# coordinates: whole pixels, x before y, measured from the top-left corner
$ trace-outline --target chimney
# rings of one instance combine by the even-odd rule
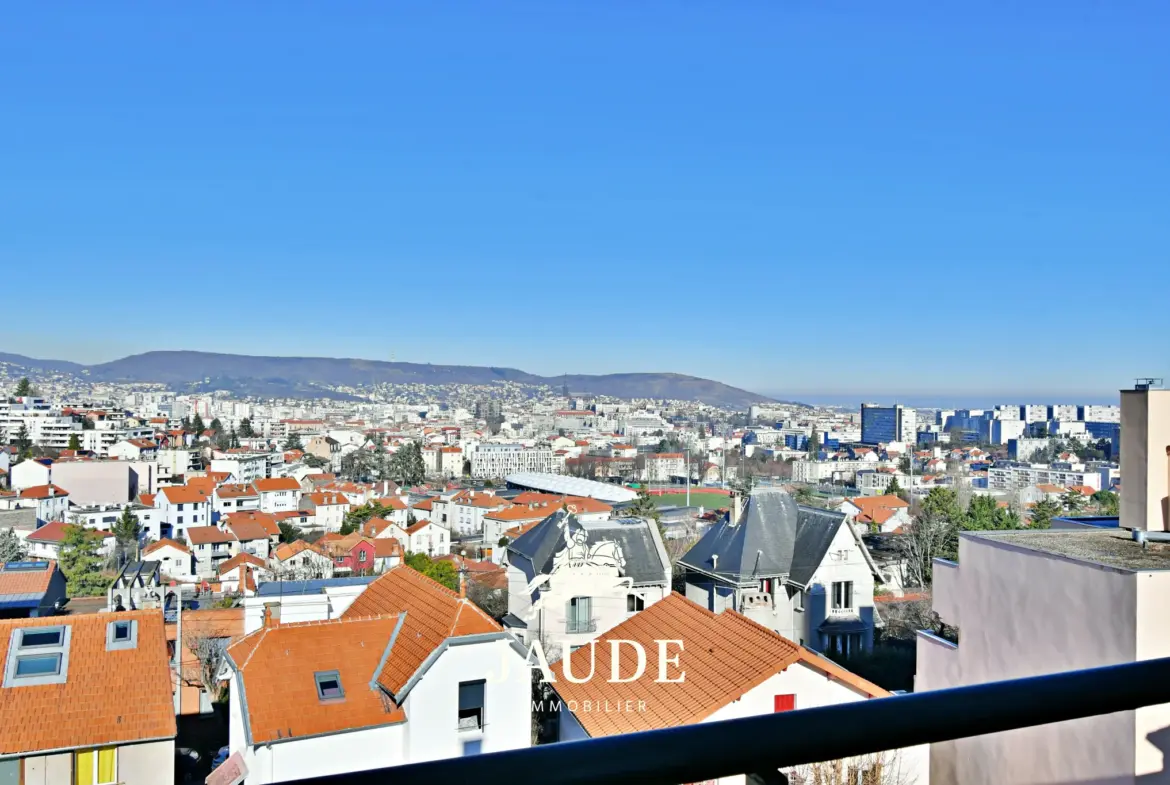
[[[51,499],[55,497],[55,488],[51,483],[48,487],[48,495]]]
[[[738,491],[733,491],[731,495],[732,506],[730,514],[730,522],[733,526],[738,524],[743,512],[743,505],[744,501],[742,492]]]
[[[461,563],[459,574],[459,596],[462,598],[466,598],[466,569],[465,564]]]
[[[264,605],[263,616],[263,622],[262,627],[267,628],[274,628],[279,626],[280,622],[280,605],[276,603],[269,603]]]
[[[1170,390],[1160,389],[1161,380],[1142,379],[1130,390],[1121,390],[1121,440],[1120,463],[1124,473],[1120,503],[1120,526],[1127,529],[1158,532],[1170,530],[1170,516],[1167,509],[1167,496],[1170,491],[1170,421]]]

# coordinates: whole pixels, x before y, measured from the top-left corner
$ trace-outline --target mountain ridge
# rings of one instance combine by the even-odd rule
[[[0,361],[23,367],[82,375],[93,381],[120,382],[148,382],[219,389],[263,389],[263,397],[338,397],[319,385],[358,387],[379,384],[484,384],[500,381],[559,387],[567,383],[572,393],[607,395],[622,398],[649,398],[689,400],[739,409],[754,403],[773,403],[775,399],[708,379],[669,372],[622,373],[594,375],[584,374],[544,377],[517,369],[492,366],[442,365],[343,358],[254,356],[183,350],[161,350],[132,355],[105,363],[90,365],[0,353]]]

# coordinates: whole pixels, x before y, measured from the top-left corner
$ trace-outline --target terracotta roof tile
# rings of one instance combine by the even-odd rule
[[[268,539],[271,535],[268,529],[258,521],[243,519],[229,520],[227,523],[227,528],[237,541],[264,540]]]
[[[253,743],[259,744],[294,737],[318,735],[406,721],[405,713],[380,691],[371,688],[371,679],[388,648],[399,621],[398,614],[383,616],[269,626],[253,633],[228,649],[229,655],[242,675],[244,696]],[[344,698],[323,701],[319,698],[314,673],[338,671]]]
[[[200,526],[196,527],[187,527],[186,532],[189,543],[195,545],[206,544],[229,543],[234,542],[235,538],[229,533],[221,530],[215,526]]]
[[[68,496],[68,492],[55,484],[50,485],[43,485],[28,487],[23,490],[19,493],[20,498],[29,499],[44,499],[53,497]]]
[[[234,498],[255,497],[259,494],[251,484],[227,484],[219,486],[216,490],[216,494],[220,499]]]
[[[291,477],[285,477],[281,478],[274,478],[260,479],[253,482],[253,485],[258,492],[289,491],[295,491],[300,490],[300,486],[296,479]]]
[[[197,491],[205,496],[210,496],[215,490],[217,485],[216,478],[209,476],[197,477],[187,480],[186,487]]]
[[[57,569],[56,561],[47,561],[48,567],[42,570],[17,570],[11,571],[0,569],[0,596],[20,594],[42,594],[48,590],[52,578]]]
[[[385,558],[403,555],[403,548],[397,539],[392,537],[378,538],[373,540],[376,558]]]
[[[67,681],[63,684],[2,688],[0,692],[0,754],[24,753],[43,750],[98,746],[153,739],[167,739],[176,736],[171,674],[168,663],[162,614],[158,611],[137,611],[115,614],[99,614],[0,621],[0,661],[6,661],[14,629],[66,625],[71,628]],[[116,620],[137,621],[137,644],[134,648],[106,651],[107,623]]]
[[[241,552],[222,563],[218,568],[218,573],[221,575],[245,564],[264,569],[267,569],[267,564],[259,558],[247,552]]]
[[[267,536],[279,536],[280,532],[277,516],[282,515],[282,513],[271,514],[258,511],[240,511],[229,513],[225,516],[227,525],[233,527],[248,524],[253,524],[262,528]],[[291,516],[299,516],[299,513],[292,513]]]
[[[646,701],[646,712],[581,712],[575,716],[590,737],[649,730],[699,722],[759,684],[797,662],[803,662],[869,696],[884,696],[888,693],[735,612],[713,613],[674,593],[597,638],[593,676],[578,685],[564,678],[565,659],[553,666],[556,690],[565,701]],[[611,647],[606,643],[613,638],[641,642],[649,653],[657,653],[657,640],[683,640],[683,649],[678,654],[678,667],[667,672],[669,677],[685,671],[684,683],[658,683],[653,665],[647,668],[648,675],[631,682],[610,683]],[[590,647],[583,647],[566,659],[575,663],[574,674],[586,674]],[[634,675],[635,659],[627,657],[620,662],[622,678]]]
[[[161,489],[159,493],[165,497],[171,504],[190,503],[203,503],[208,501],[207,495],[199,491],[197,487],[186,486],[169,486]]]
[[[175,540],[167,538],[163,538],[145,547],[142,552],[143,556],[147,556],[163,547],[168,546],[189,554],[190,550],[187,545]]]

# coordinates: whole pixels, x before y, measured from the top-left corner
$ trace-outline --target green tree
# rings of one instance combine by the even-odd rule
[[[77,433],[72,433],[69,438],[68,449],[75,451],[81,450],[81,444],[79,436]]]
[[[405,563],[409,567],[454,591],[459,591],[459,575],[451,560],[433,560],[425,553],[411,553],[406,556]]]
[[[1047,529],[1051,527],[1051,522],[1054,517],[1058,517],[1062,513],[1061,504],[1051,499],[1046,498],[1035,504],[1031,512],[1029,528],[1038,529]]]
[[[1115,516],[1119,515],[1119,501],[1116,494],[1106,490],[1096,492],[1092,496],[1092,501],[1096,504],[1100,514],[1106,516]]]
[[[369,520],[376,517],[384,517],[393,513],[393,508],[383,506],[371,500],[365,505],[354,508],[345,514],[340,532],[344,535],[357,531]]]
[[[18,457],[22,460],[32,457],[32,441],[25,423],[22,421],[15,438],[14,443],[18,450]]]
[[[804,485],[797,485],[792,492],[792,497],[797,504],[807,506],[812,504],[814,500],[814,493],[811,487]]]
[[[303,445],[298,432],[292,430],[288,435],[284,444],[283,448],[285,451],[296,450],[303,450]]]
[[[425,465],[422,457],[421,448],[418,442],[412,442],[402,446],[391,456],[387,466],[387,473],[398,485],[406,487],[421,484],[425,479]]]
[[[1073,514],[1081,512],[1086,502],[1086,497],[1082,494],[1074,490],[1068,490],[1061,496],[1061,502],[1064,508]]]
[[[210,424],[209,429],[218,434],[223,432],[223,426],[221,422],[217,416],[216,418],[214,418]]]
[[[180,421],[180,426],[183,431],[188,432],[192,431],[192,425],[191,421],[189,417],[184,416]]]
[[[129,561],[131,556],[136,560],[138,556],[138,550],[141,533],[141,528],[138,517],[126,505],[121,515],[115,523],[112,530],[115,537],[115,544],[117,551],[119,566]]]
[[[891,480],[885,491],[885,494],[901,497],[905,492],[898,482],[896,475]]]
[[[655,521],[659,521],[661,516],[659,509],[645,488],[639,488],[637,492],[637,496],[625,511],[630,517],[637,517],[650,519]]]
[[[277,524],[280,531],[280,538],[281,542],[292,542],[303,538],[303,531],[295,525],[287,521],[282,521]]]
[[[817,428],[813,427],[807,442],[807,453],[810,458],[815,460],[819,453],[821,448],[819,432]]]
[[[311,468],[317,469],[324,468],[329,465],[330,461],[313,454],[307,452],[302,459],[305,464]]]
[[[27,555],[27,548],[17,535],[14,529],[10,528],[0,529],[0,564],[10,562],[23,560]]]
[[[250,418],[246,417],[241,420],[239,428],[239,435],[243,438],[251,438],[255,436],[255,432],[251,423]]]
[[[238,448],[241,446],[239,437],[235,429],[232,428],[229,434],[229,448]]]
[[[197,438],[201,436],[206,428],[200,414],[196,412],[191,422],[191,429]]]
[[[36,395],[28,377],[21,377],[14,392],[15,397],[26,397]]]
[[[59,565],[67,580],[67,589],[69,596],[95,596],[103,594],[107,589],[109,582],[101,571],[103,559],[100,554],[100,539],[81,527],[71,525],[66,527],[59,555]]]

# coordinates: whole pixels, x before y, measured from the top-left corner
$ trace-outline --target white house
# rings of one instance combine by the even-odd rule
[[[161,489],[154,497],[155,507],[160,511],[159,522],[160,535],[165,538],[185,540],[187,528],[194,526],[208,526],[211,522],[210,498],[197,489],[186,486],[169,486]]]
[[[159,562],[162,575],[170,580],[191,580],[194,575],[194,564],[191,549],[187,545],[171,539],[161,539],[146,546],[141,553],[143,558]]]
[[[269,513],[298,510],[301,491],[299,482],[291,477],[280,477],[255,480],[252,484],[259,495],[259,510]]]
[[[259,510],[260,506],[260,495],[250,483],[237,483],[233,484],[223,484],[214,488],[212,495],[212,511],[220,515],[224,515],[236,512]]]
[[[507,546],[508,613],[503,620],[506,627],[528,644],[539,639],[553,657],[552,646],[562,655],[593,639],[667,596],[671,590],[671,565],[656,525],[642,519],[584,521],[562,509],[553,513]]]
[[[267,477],[268,461],[265,453],[236,453],[216,452],[210,463],[210,470],[216,472],[227,472],[237,483],[246,484]]]
[[[332,577],[334,570],[333,559],[318,546],[299,539],[289,543],[282,543],[274,548],[270,558],[270,562],[276,575],[284,580],[297,580]]]
[[[151,439],[127,439],[115,443],[108,451],[109,457],[125,460],[155,460],[158,455],[158,443]]]
[[[493,491],[462,490],[446,499],[436,498],[431,500],[433,515],[428,516],[457,535],[477,534],[483,530],[483,519],[485,515],[511,506],[511,502],[495,495]]]
[[[55,485],[40,485],[25,488],[14,496],[0,497],[0,509],[34,509],[38,523],[46,523],[52,521],[64,521],[70,505],[68,491]]]
[[[230,593],[241,593],[249,595],[255,593],[257,584],[274,578],[274,574],[266,561],[246,552],[241,552],[219,565],[218,570],[218,577],[222,591]]]
[[[186,529],[187,543],[194,558],[195,574],[202,579],[207,579],[216,576],[220,565],[239,552],[239,544],[233,535],[214,526],[191,526]]]
[[[44,525],[28,535],[26,541],[29,551],[29,556],[39,559],[46,559],[57,560],[60,554],[61,547],[66,535],[67,528],[71,525],[60,521],[54,521]],[[109,531],[87,529],[89,536],[100,541],[99,551],[104,557],[112,554],[115,540],[113,534]]]
[[[421,520],[405,529],[406,540],[400,540],[408,553],[424,553],[431,557],[440,556],[450,553],[450,534],[447,529],[429,520]]]
[[[895,495],[882,495],[878,496],[863,496],[846,499],[838,509],[856,523],[866,528],[873,528],[883,533],[891,533],[910,523],[909,504]]]
[[[552,684],[560,699],[559,741],[568,741],[718,721],[889,697],[889,692],[731,610],[716,614],[674,593],[634,619],[620,625],[551,668]],[[917,747],[886,753],[881,760],[850,761],[849,768],[858,767],[856,782],[927,783],[927,747]],[[647,664],[641,677],[616,683],[609,676],[623,667],[627,657],[632,663],[640,647]],[[822,781],[798,770],[787,772],[790,781]],[[597,704],[631,707],[626,711],[590,711]],[[721,785],[746,782],[743,774],[716,780]],[[665,689],[659,678],[676,682]]]
[[[712,525],[678,563],[684,568],[687,598],[712,611],[735,610],[783,636],[815,650],[847,653],[871,648],[875,624],[881,624],[873,605],[875,580],[883,580],[857,529],[843,512],[798,506],[789,494],[779,490],[755,490],[741,506],[741,497],[733,497],[733,512],[728,520]]]
[[[227,649],[232,672],[229,723],[230,751],[241,755],[248,770],[248,782],[262,784],[526,747],[531,743],[531,678],[519,644],[470,602],[409,568],[397,567],[370,584],[339,618],[328,622],[267,624]]]
[[[316,528],[321,528],[328,532],[338,532],[344,522],[345,516],[352,506],[348,497],[343,494],[332,491],[318,491],[304,494],[300,500],[300,509],[304,510],[314,516]]]

